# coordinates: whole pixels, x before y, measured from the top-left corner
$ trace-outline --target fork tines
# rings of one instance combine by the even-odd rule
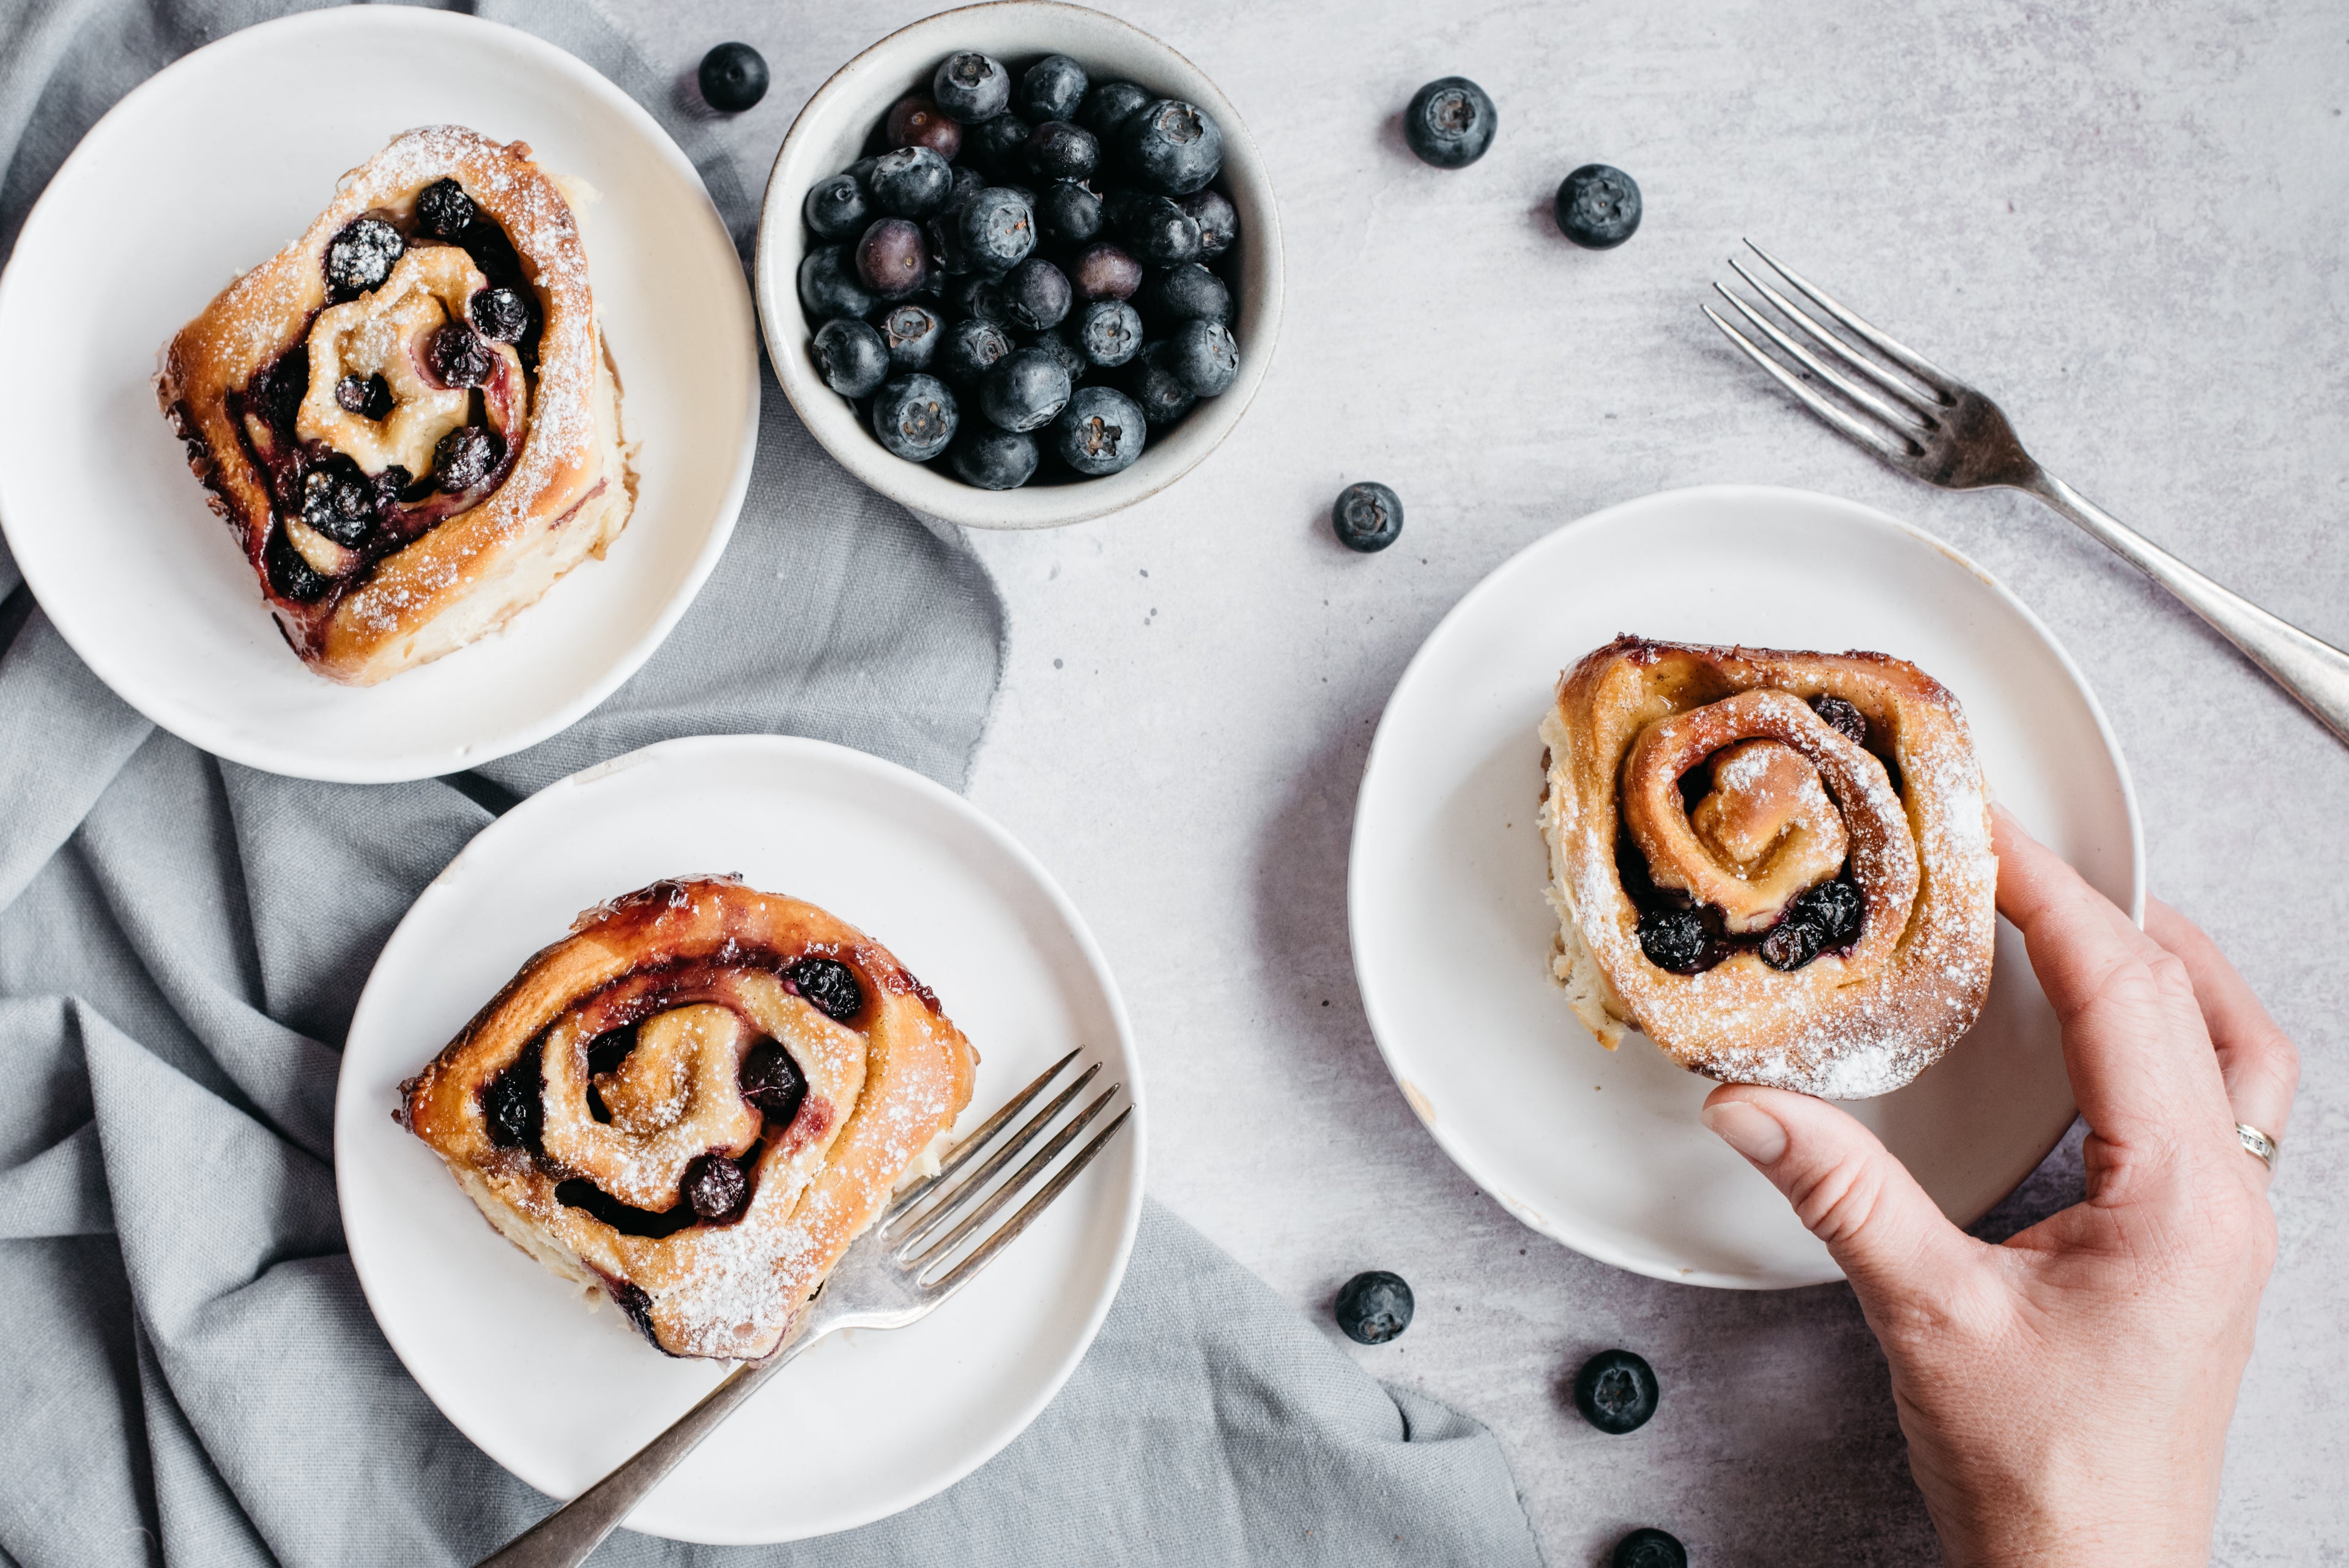
[[[1053,1125],[1100,1075],[1100,1063],[1091,1064],[1026,1120],[1018,1119],[1078,1058],[1074,1050],[1055,1063],[947,1152],[936,1173],[900,1194],[877,1226],[895,1260],[923,1291],[950,1293],[988,1264],[1067,1188],[1123,1125],[1133,1109],[1130,1103],[1038,1187],[1039,1180],[1120,1095],[1123,1084],[1112,1082],[1052,1132]],[[1033,1185],[1037,1191],[1008,1219],[971,1244],[988,1221]],[[1009,1176],[998,1181],[1012,1161],[1042,1138],[1042,1147]]]
[[[1847,330],[1848,336],[1837,333],[1776,287],[1731,256],[1727,264],[1764,301],[1808,338],[1825,356],[1785,331],[1755,306],[1716,282],[1713,288],[1754,330],[1753,335],[1707,304],[1703,312],[1733,343],[1824,421],[1890,462],[1906,463],[1924,455],[1923,435],[1938,428],[1942,412],[1955,406],[1962,386],[1930,362],[1867,322],[1749,240],[1744,244],[1795,293]],[[1773,345],[1805,373],[1799,375],[1756,342],[1756,335]],[[1818,389],[1822,384],[1873,419],[1862,419]]]

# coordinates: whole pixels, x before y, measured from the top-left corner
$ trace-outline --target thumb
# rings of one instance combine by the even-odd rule
[[[1762,1171],[1787,1198],[1803,1224],[1821,1240],[1863,1298],[1898,1299],[1939,1292],[1962,1264],[1966,1242],[1903,1165],[1859,1121],[1826,1101],[1785,1090],[1730,1084],[1713,1090],[1700,1111],[1704,1125]]]

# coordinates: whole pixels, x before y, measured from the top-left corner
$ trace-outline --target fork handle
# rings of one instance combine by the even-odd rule
[[[479,1564],[476,1568],[573,1568],[585,1561],[644,1496],[772,1375],[821,1336],[813,1332],[802,1335],[766,1361],[740,1366],[688,1412],[608,1475]]]
[[[2037,471],[2031,481],[2019,486],[2087,531],[2171,593],[2235,645],[2322,721],[2336,738],[2349,744],[2349,655],[2303,632],[2209,579],[2120,522],[2056,477]]]

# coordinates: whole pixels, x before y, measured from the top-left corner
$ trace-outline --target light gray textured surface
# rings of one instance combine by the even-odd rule
[[[1351,802],[1371,729],[1402,665],[1444,609],[1517,547],[1595,508],[1663,487],[1730,480],[1805,485],[1874,503],[1947,537],[2014,587],[2081,661],[2122,738],[2143,803],[2153,888],[2211,928],[2302,1046],[2306,1074],[2276,1198],[2285,1239],[2234,1432],[2216,1561],[2236,1566],[2349,1563],[2349,1352],[2337,1329],[2349,1270],[2341,868],[2349,862],[2349,756],[2188,614],[2026,499],[1930,493],[1870,465],[1764,387],[1697,314],[1700,294],[1748,232],[2002,401],[2043,460],[2138,528],[2313,633],[2349,643],[2349,21],[2321,0],[2191,7],[2110,0],[2064,8],[1993,0],[1857,9],[1836,4],[1468,5],[1147,3],[1112,5],[1195,59],[1247,116],[1282,198],[1291,271],[1286,336],[1261,399],[1225,449],[1173,490],[1120,517],[1049,535],[981,541],[1009,601],[1012,659],[972,794],[1043,856],[1090,916],[1125,987],[1153,1071],[1154,1191],[1307,1308],[1361,1266],[1397,1268],[1419,1291],[1420,1324],[1369,1363],[1480,1416],[1503,1435],[1556,1562],[1581,1568],[1631,1523],[1666,1524],[1708,1565],[1933,1561],[1874,1345],[1841,1286],[1769,1295],[1708,1293],[1617,1274],[1525,1231],[1449,1166],[1394,1092],[1364,1028],[1350,971],[1341,903]],[[720,36],[750,38],[776,68],[769,100],[721,131],[757,177],[806,94],[861,46],[927,9],[918,5],[713,4],[690,14],[615,3],[648,54],[684,73]],[[1457,71],[1485,85],[1502,115],[1495,150],[1465,172],[1427,170],[1403,152],[1393,117],[1421,80]],[[1549,226],[1547,195],[1567,169],[1595,158],[1630,170],[1647,195],[1643,232],[1614,253],[1576,253]],[[1619,1342],[1658,1365],[1664,1411],[1632,1439],[1596,1436],[1560,1398],[1585,1353]],[[1359,477],[1392,483],[1410,509],[1403,543],[1378,558],[1341,552],[1322,520],[1335,490]]]

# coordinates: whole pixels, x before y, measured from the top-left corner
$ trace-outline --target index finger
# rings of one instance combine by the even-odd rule
[[[1993,808],[1993,847],[1999,861],[1997,905],[2023,936],[2033,970],[2059,1019],[2067,1069],[2082,1114],[2099,1137],[2118,1143],[2168,1140],[2181,1119],[2231,1121],[2218,1068],[2185,969],[2058,856],[2030,836],[2010,813]]]

